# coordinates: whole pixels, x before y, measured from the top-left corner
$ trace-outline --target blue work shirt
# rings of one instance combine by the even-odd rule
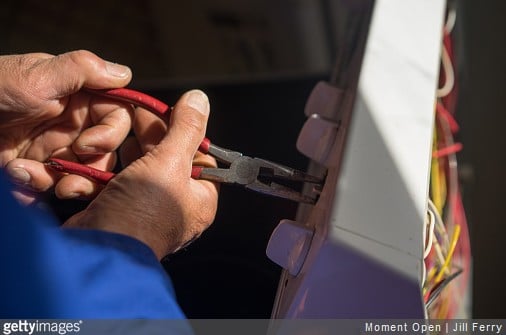
[[[23,207],[10,195],[11,186],[4,173],[0,169],[0,318],[77,318],[81,319],[104,318],[112,319],[123,318],[147,318],[170,319],[185,318],[175,299],[175,294],[170,279],[153,253],[146,245],[130,237],[96,230],[64,229],[59,228],[55,218],[39,209],[32,207]]]

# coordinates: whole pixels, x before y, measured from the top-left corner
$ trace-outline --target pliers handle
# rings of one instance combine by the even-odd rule
[[[323,180],[305,173],[264,159],[248,157],[239,152],[226,149],[213,144],[208,138],[204,138],[199,147],[200,152],[213,156],[220,163],[229,166],[225,168],[213,168],[192,166],[191,178],[209,180],[214,182],[239,185],[251,190],[264,194],[283,198],[298,202],[309,203],[314,203],[317,199]],[[140,106],[161,117],[171,110],[168,105],[146,94],[126,88],[109,90],[86,90],[87,92]],[[114,177],[114,173],[98,170],[84,165],[55,158],[46,160],[46,166],[57,171],[81,175],[104,185]],[[281,184],[288,181],[302,183],[306,182],[314,184],[313,192],[307,195]]]

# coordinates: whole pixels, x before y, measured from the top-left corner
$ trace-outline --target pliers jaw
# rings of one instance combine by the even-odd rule
[[[305,173],[299,170],[295,169],[276,163],[264,159],[254,158],[259,167],[259,172],[254,183],[244,186],[247,188],[261,193],[302,203],[314,204],[318,199],[323,183],[323,179]],[[281,184],[284,180],[291,184],[298,183],[301,190],[304,183],[308,183],[313,184],[311,191],[306,193]]]
[[[229,165],[229,168],[201,168],[198,178],[209,180],[221,183],[236,184],[257,192],[298,202],[314,204],[317,200],[323,179],[309,175],[301,171],[278,164],[267,160],[245,156],[241,153],[222,148],[215,145],[210,145],[208,152],[222,163]],[[281,184],[283,182],[311,183],[315,185],[311,194],[306,194]]]
[[[298,170],[276,163],[263,159],[255,158],[256,162],[260,166],[258,175],[255,182],[249,185],[245,185],[246,188],[265,194],[304,203],[314,204],[318,198],[323,181],[323,179],[310,175]],[[307,194],[282,184],[282,182],[288,182],[291,184],[297,183],[301,191],[303,183],[309,183],[313,184],[312,191]]]
[[[283,185],[272,182],[267,184],[267,183],[256,181],[256,182],[243,186],[246,188],[260,193],[293,201],[301,203],[315,204],[318,198],[320,192],[317,190],[320,186],[313,188],[313,191],[309,194],[305,194],[299,191],[296,191],[290,188]]]

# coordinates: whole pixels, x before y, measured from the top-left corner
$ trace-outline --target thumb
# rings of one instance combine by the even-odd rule
[[[56,115],[61,112],[67,96],[78,91],[83,87],[99,89],[123,87],[128,84],[131,79],[131,70],[125,66],[108,62],[88,51],[80,50],[66,53],[56,56],[40,53],[35,53],[0,57],[0,65],[2,65],[0,88],[0,92],[8,98],[2,99],[8,101],[7,108],[13,111],[40,111],[50,115]]]
[[[49,92],[48,98],[59,98],[76,92],[83,87],[97,89],[101,89],[122,87],[128,84],[131,79],[131,70],[126,66],[109,62],[104,60],[91,52],[82,50],[65,53],[57,56],[40,63],[40,66],[32,67],[33,75],[43,80],[41,87],[51,88],[54,92]]]
[[[171,119],[165,136],[155,148],[154,152],[156,157],[162,165],[167,163],[167,157],[171,157],[172,162],[178,161],[179,166],[184,169],[191,168],[193,158],[200,144],[205,137],[206,127],[210,110],[209,100],[206,94],[199,90],[192,90],[187,92],[179,99],[171,113]]]

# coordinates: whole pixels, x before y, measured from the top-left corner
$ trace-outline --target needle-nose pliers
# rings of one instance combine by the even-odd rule
[[[222,148],[212,143],[206,137],[199,146],[199,152],[213,156],[220,163],[227,166],[226,168],[213,168],[198,166],[192,166],[191,177],[195,179],[204,179],[219,183],[236,184],[260,193],[283,198],[298,202],[314,204],[317,199],[323,183],[323,179],[264,159],[248,157],[239,152]],[[171,110],[169,106],[155,98],[134,90],[121,88],[109,90],[87,90],[87,92],[129,103],[146,109],[159,116],[164,115]],[[98,170],[85,165],[56,158],[50,158],[44,163],[51,169],[62,172],[80,175],[101,184],[105,184],[116,175],[111,172]],[[314,187],[308,192],[302,192],[286,185],[294,183],[311,183]]]

